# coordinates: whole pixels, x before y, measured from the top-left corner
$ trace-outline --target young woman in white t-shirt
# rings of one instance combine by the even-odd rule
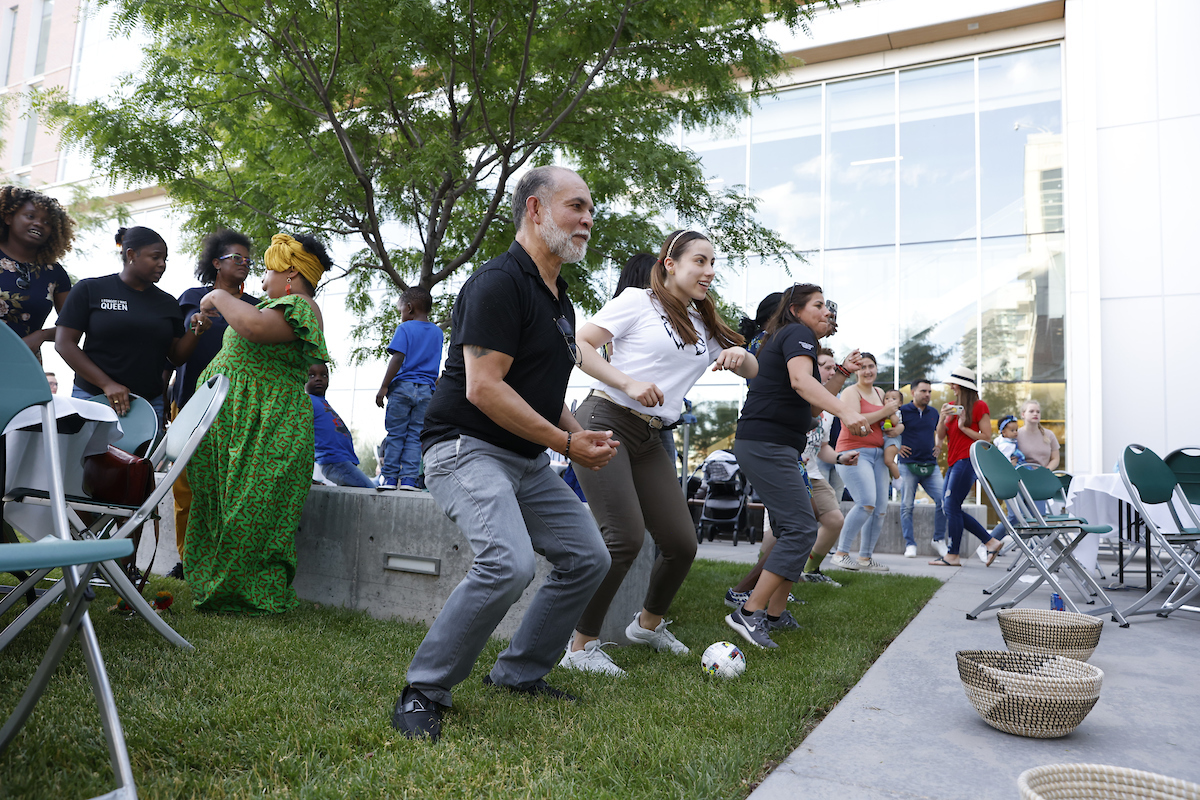
[[[715,275],[713,247],[707,237],[694,231],[676,231],[667,239],[651,272],[651,286],[645,290],[628,289],[605,305],[576,335],[581,347],[599,348],[612,341],[612,363],[589,359],[585,370],[596,379],[592,391],[575,413],[582,425],[610,431],[621,444],[611,462],[600,471],[577,471],[577,477],[613,559],[611,569],[582,616],[560,666],[614,675],[624,673],[601,648],[598,633],[614,596],[641,549],[647,529],[659,548],[643,607],[626,629],[628,641],[679,654],[689,651],[667,628],[663,617],[689,570],[697,549],[694,525],[672,461],[662,446],[659,430],[677,423],[684,396],[707,368],[728,369],[746,379],[757,375],[757,360],[741,346],[743,339],[720,319],[708,290]]]

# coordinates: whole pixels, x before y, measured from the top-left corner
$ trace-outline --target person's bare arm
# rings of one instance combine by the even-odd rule
[[[974,441],[991,441],[991,423],[989,414],[984,414],[980,419],[978,423],[979,431],[963,425],[960,419],[959,431]]]
[[[1052,449],[1050,457],[1048,461],[1047,468],[1051,470],[1054,470],[1058,468],[1061,461],[1060,456],[1060,445],[1058,444],[1056,435],[1051,431],[1046,431],[1054,440],[1054,445]]]
[[[758,372],[758,363],[755,356],[740,346],[723,349],[712,366],[712,371],[728,370],[747,380],[756,377]]]
[[[249,341],[260,344],[269,344],[282,343],[296,340],[297,336],[280,308],[259,309],[220,289],[214,289],[205,296],[201,302],[202,311],[214,307],[237,333]]]
[[[580,369],[590,376],[619,390],[645,407],[649,408],[663,404],[665,394],[652,382],[639,381],[614,367],[596,351],[612,340],[611,332],[592,323],[586,323],[576,335],[582,358]]]
[[[381,386],[376,395],[376,405],[381,408],[385,408],[385,401],[390,388],[391,383],[399,372],[405,358],[405,353],[394,352],[389,361]]]
[[[129,409],[129,391],[127,387],[114,381],[87,356],[78,345],[84,331],[57,325],[55,341],[55,349],[72,370],[86,381],[100,388],[107,398],[114,411],[122,417]]]
[[[567,447],[567,431],[549,422],[534,410],[504,379],[514,359],[505,353],[474,345],[463,345],[466,380],[466,398],[499,426],[527,440],[563,453],[582,466],[595,470],[605,465],[613,456],[618,442],[611,439],[612,431],[571,431],[569,451]]]

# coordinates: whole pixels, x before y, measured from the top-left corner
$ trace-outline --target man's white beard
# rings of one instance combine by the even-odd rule
[[[542,238],[548,249],[565,263],[576,263],[583,260],[587,251],[587,242],[585,241],[581,244],[575,244],[571,234],[558,226],[552,215],[547,214],[541,226]]]

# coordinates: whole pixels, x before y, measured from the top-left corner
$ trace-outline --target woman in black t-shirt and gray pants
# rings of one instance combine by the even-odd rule
[[[785,608],[792,583],[799,579],[816,537],[818,525],[797,463],[806,445],[807,424],[815,410],[827,410],[838,416],[849,430],[864,435],[869,426],[857,408],[852,408],[823,388],[817,366],[818,338],[826,333],[832,317],[819,286],[799,283],[785,292],[779,307],[766,324],[766,339],[758,352],[759,374],[750,381],[747,399],[739,420],[734,448],[737,460],[769,512],[777,541],[748,600],[724,619],[728,625],[750,643],[763,648],[777,647],[769,635],[771,616],[777,619]]]
[[[175,298],[154,286],[166,270],[167,246],[161,235],[146,227],[120,228],[115,238],[122,251],[123,270],[117,274],[80,281],[71,290],[57,320],[56,349],[75,373],[74,396],[84,398],[103,393],[119,416],[124,416],[130,409],[130,392],[148,400],[163,420],[163,393],[162,366],[165,358],[177,366],[188,360],[197,343],[196,336],[212,325],[210,320],[197,317],[192,330],[184,332],[182,312]],[[84,344],[81,350],[79,342],[86,332]]]

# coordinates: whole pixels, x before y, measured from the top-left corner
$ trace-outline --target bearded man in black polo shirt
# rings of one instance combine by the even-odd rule
[[[564,453],[581,468],[599,469],[613,457],[612,431],[583,431],[564,403],[567,379],[583,358],[574,341],[575,318],[560,265],[580,261],[586,253],[594,208],[588,187],[577,173],[556,166],[531,169],[518,183],[513,197],[516,240],[507,252],[487,263],[470,277],[458,295],[452,314],[452,335],[446,367],[427,412],[422,440],[427,488],[441,507],[466,535],[476,556],[471,569],[449,598],[413,658],[391,723],[408,737],[439,738],[442,711],[451,705],[451,688],[467,677],[490,635],[535,576],[535,552],[544,555],[555,567],[536,594],[508,648],[502,653],[483,683],[524,694],[574,700],[543,681],[568,641],[573,627],[610,566],[610,556],[591,514],[549,465],[546,447]]]

